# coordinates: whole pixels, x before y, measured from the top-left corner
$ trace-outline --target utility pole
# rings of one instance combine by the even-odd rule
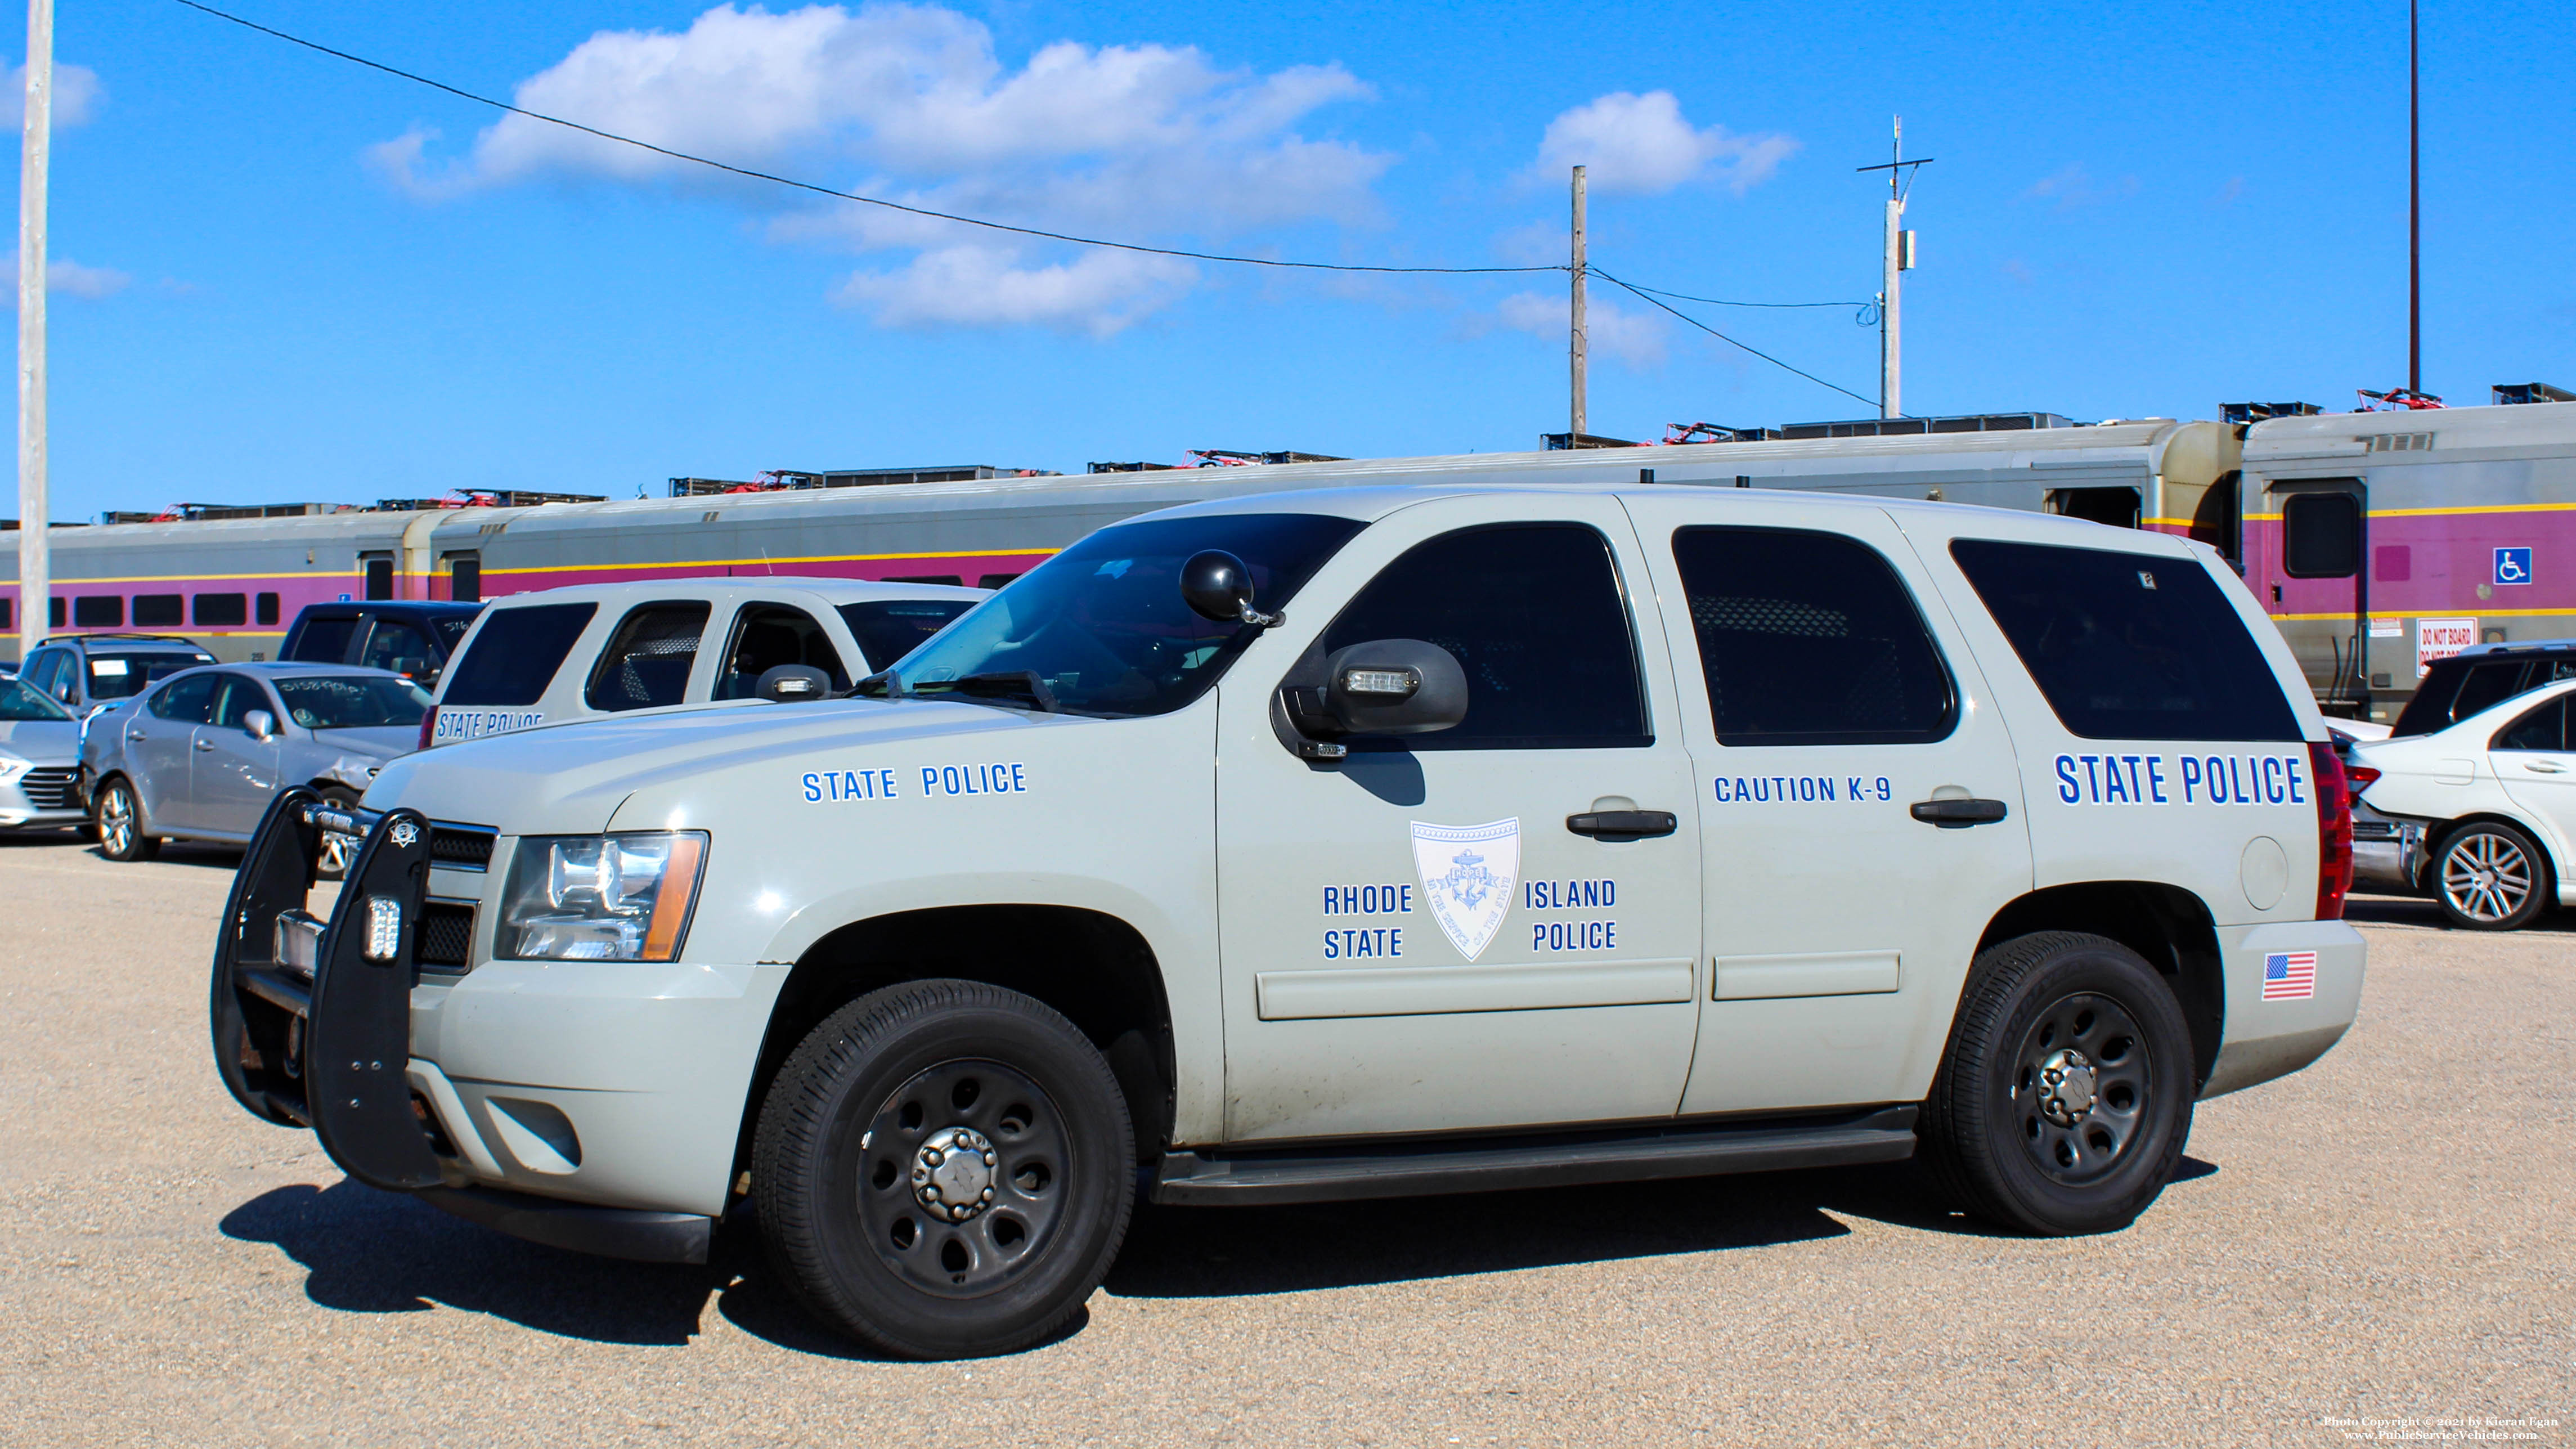
[[[1572,167],[1571,194],[1571,269],[1570,408],[1571,446],[1583,447],[1587,430],[1587,335],[1586,166],[1579,165]]]
[[[19,464],[19,625],[21,661],[41,643],[50,624],[50,570],[48,524],[46,359],[47,205],[53,53],[53,0],[29,0],[28,36],[22,162],[18,324]]]
[[[1879,299],[1882,340],[1881,417],[1901,417],[1901,388],[1900,273],[1915,266],[1915,235],[1903,227],[1903,213],[1913,174],[1912,170],[1937,158],[1908,161],[1902,158],[1902,124],[1900,115],[1894,119],[1891,163],[1860,167],[1856,171],[1889,170],[1890,192],[1885,206],[1882,290]]]
[[[2420,363],[2421,325],[2420,294],[2420,138],[2418,0],[2410,0],[2409,126],[2410,130],[2409,354],[2408,393],[2415,398],[2422,397]]]

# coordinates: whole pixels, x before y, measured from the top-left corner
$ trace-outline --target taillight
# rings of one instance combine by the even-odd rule
[[[2314,742],[2309,744],[2319,825],[2319,854],[2315,918],[2319,920],[2341,919],[2352,880],[2352,801],[2357,785],[2348,782],[2346,768],[2330,743]]]
[[[417,750],[425,750],[430,747],[438,708],[433,706],[424,711],[421,721],[417,745]]]
[[[2382,771],[2372,767],[2345,762],[2344,768],[2349,784],[2349,789],[2353,802],[2358,806],[2362,794],[2382,775]]]

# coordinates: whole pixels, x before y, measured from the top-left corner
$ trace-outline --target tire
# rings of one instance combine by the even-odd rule
[[[2426,872],[2426,886],[2452,925],[2461,929],[2499,931],[2522,929],[2537,919],[2554,899],[2555,888],[2548,856],[2526,831],[2505,822],[2480,820],[2462,826],[2444,839]]]
[[[2092,1234],[2124,1229],[2160,1194],[2180,1159],[2191,1124],[2196,1078],[2189,1031],[2172,990],[2138,954],[2108,938],[2072,932],[2044,932],[2012,939],[1982,952],[1973,966],[1949,1044],[1918,1130],[1933,1181],[1961,1209],[2002,1227],[2046,1237]]]
[[[322,880],[341,880],[355,859],[356,845],[347,839],[324,831],[316,864],[316,876]],[[357,792],[338,786],[327,786],[320,791],[324,803],[345,808],[357,806],[361,797]]]
[[[162,839],[148,834],[138,795],[129,781],[121,776],[109,779],[100,789],[93,818],[102,855],[113,861],[130,862],[149,860],[158,855]]]
[[[876,1350],[908,1358],[951,1359],[1013,1352],[1044,1340],[1071,1320],[1109,1271],[1125,1232],[1133,1201],[1133,1136],[1123,1097],[1102,1055],[1063,1017],[1035,999],[981,983],[936,979],[894,986],[863,997],[824,1020],[792,1053],[762,1100],[751,1166],[754,1203],[771,1263],[815,1317]]]

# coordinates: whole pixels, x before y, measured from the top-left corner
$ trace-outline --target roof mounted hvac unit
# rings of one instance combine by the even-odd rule
[[[2576,392],[2543,383],[2496,385],[2492,389],[2494,406],[2519,405],[2558,402],[2576,402]]]
[[[1784,425],[1774,435],[1782,439],[1848,438],[2052,429],[2074,426],[2069,419],[2051,412],[2019,413],[1938,417],[1899,417]]]
[[[2319,405],[2303,402],[2240,402],[2221,404],[2222,419],[2229,424],[2242,425],[2274,418],[2321,415],[2324,411]]]

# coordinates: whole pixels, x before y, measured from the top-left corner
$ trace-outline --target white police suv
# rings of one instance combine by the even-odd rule
[[[747,1195],[774,1262],[817,1317],[882,1350],[933,1357],[1009,1351],[1060,1328],[1110,1268],[1136,1195],[1194,1205],[1369,1198],[1925,1158],[1943,1190],[1987,1221],[2041,1235],[2117,1230],[2154,1200],[2182,1153],[2195,1101],[2300,1069],[2353,1021],[2365,948],[2340,916],[2350,865],[2345,781],[2289,652],[2216,555],[2176,538],[1973,508],[1690,487],[1489,486],[1473,482],[1206,502],[1110,526],[1060,554],[844,698],[575,724],[409,756],[388,766],[355,812],[295,799],[274,809],[237,878],[212,990],[217,1065],[249,1111],[312,1129],[348,1174],[535,1240],[636,1258],[701,1260],[716,1221]],[[327,924],[302,910],[322,830],[364,833],[364,848]]]

